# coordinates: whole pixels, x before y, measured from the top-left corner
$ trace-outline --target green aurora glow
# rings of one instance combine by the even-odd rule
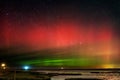
[[[73,58],[61,59],[57,59],[53,58],[55,59],[50,58],[48,59],[38,59],[34,60],[22,61],[19,63],[24,64],[38,66],[70,66],[68,67],[77,66],[83,67],[86,66],[95,66],[102,63],[99,59],[87,58]]]

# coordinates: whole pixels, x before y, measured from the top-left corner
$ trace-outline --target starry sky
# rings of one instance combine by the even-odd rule
[[[119,64],[120,59],[119,58],[120,52],[119,47],[120,49],[120,38],[119,34],[120,34],[119,30],[120,22],[120,1],[118,0],[1,0],[0,3],[0,62],[4,62],[8,64],[10,66],[20,66],[24,65],[39,66],[65,66],[70,67],[70,66],[74,67],[78,66],[79,67],[106,67],[110,68],[119,67],[120,63]]]

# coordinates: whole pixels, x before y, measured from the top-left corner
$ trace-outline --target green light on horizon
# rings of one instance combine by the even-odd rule
[[[60,59],[54,59],[50,58],[52,59],[39,59],[26,61],[22,61],[21,64],[25,64],[35,66],[82,66],[80,67],[85,66],[93,66],[99,64],[101,64],[101,61],[97,59],[96,61],[96,59],[88,58],[74,58]]]

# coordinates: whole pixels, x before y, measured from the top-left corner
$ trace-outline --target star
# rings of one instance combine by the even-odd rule
[[[6,13],[6,15],[9,15],[9,13]]]

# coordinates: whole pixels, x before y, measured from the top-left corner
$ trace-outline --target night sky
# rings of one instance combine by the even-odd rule
[[[120,35],[119,37],[120,31],[120,1],[118,0],[0,0],[0,62],[5,62],[9,66],[19,66],[28,65],[41,67],[42,66],[50,66],[55,67],[53,66],[68,67],[92,67],[97,68],[95,67],[111,68],[120,67],[120,48]]]

